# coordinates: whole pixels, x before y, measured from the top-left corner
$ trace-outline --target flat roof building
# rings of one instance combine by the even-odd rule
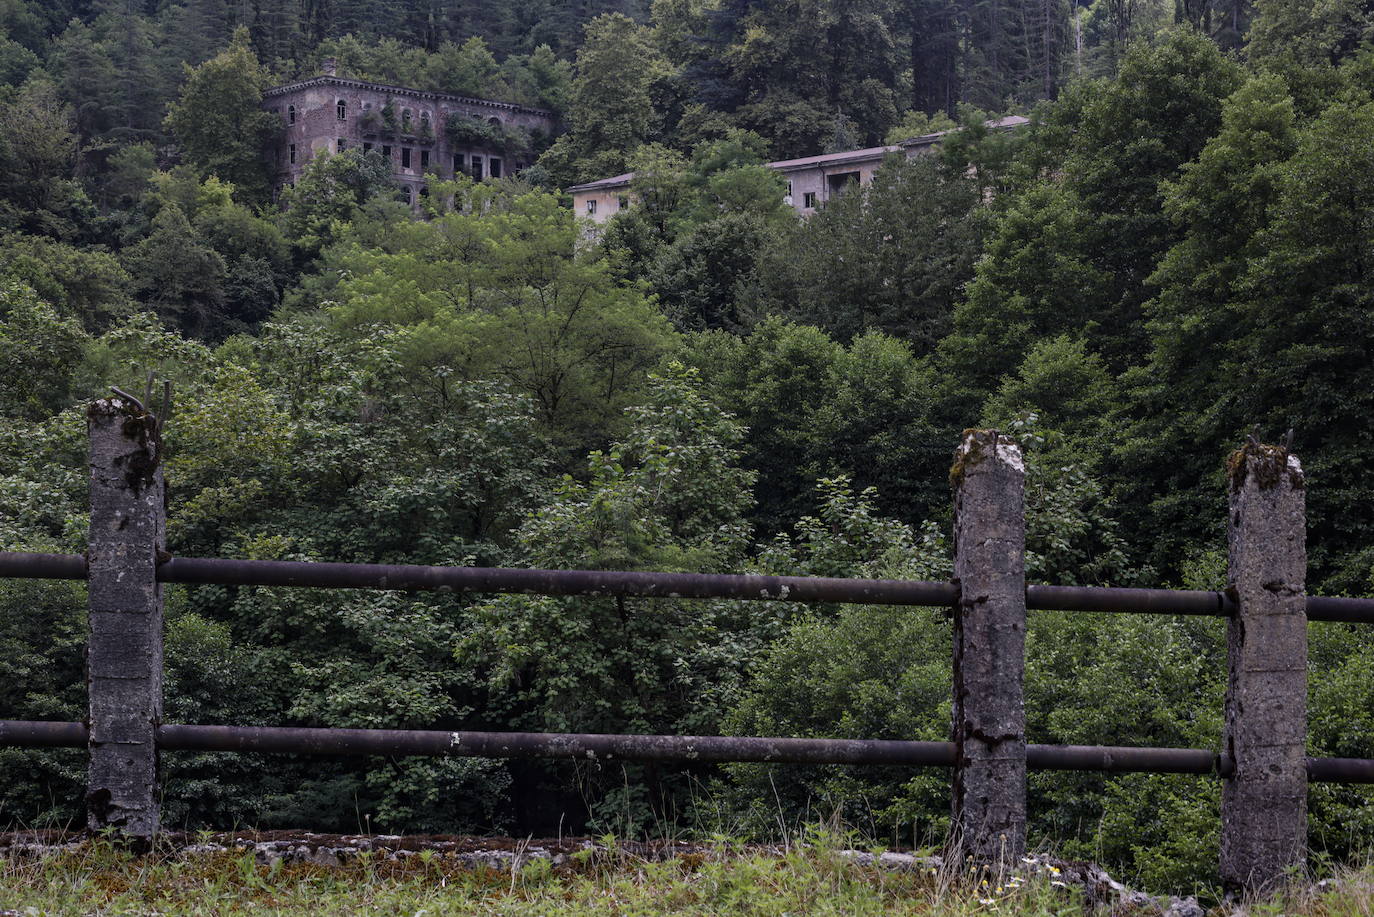
[[[915,137],[896,144],[766,163],[768,168],[781,173],[787,182],[786,200],[800,215],[809,215],[851,185],[867,186],[883,163],[891,156],[910,158],[929,152],[949,131],[943,131]],[[635,173],[624,174],[570,187],[576,215],[602,224],[632,202],[631,185]],[[1011,130],[1028,123],[1030,119],[1020,116],[1008,116],[987,122],[988,127],[998,130]]]

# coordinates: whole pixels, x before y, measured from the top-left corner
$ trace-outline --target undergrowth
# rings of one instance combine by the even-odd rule
[[[534,860],[515,870],[470,867],[429,850],[398,861],[365,854],[339,868],[306,863],[264,865],[256,862],[252,850],[138,857],[100,839],[39,859],[0,861],[0,915],[97,914],[342,914],[655,915],[659,914],[788,917],[799,915],[998,915],[1016,917],[1085,914],[1082,894],[1043,869],[995,883],[971,883],[930,868],[902,871],[857,865],[833,844],[803,844],[780,854],[761,853],[723,842],[707,850],[652,862],[609,846],[575,855],[570,863],[556,868],[548,860]],[[1251,915],[1370,915],[1374,894],[1374,873],[1353,871],[1325,888],[1304,888],[1246,908]]]

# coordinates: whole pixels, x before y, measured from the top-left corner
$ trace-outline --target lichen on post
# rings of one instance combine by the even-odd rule
[[[89,631],[87,662],[90,726],[89,752],[88,825],[94,830],[113,829],[130,841],[147,843],[159,830],[156,730],[162,715],[163,617],[161,589],[156,580],[158,557],[164,546],[164,484],[160,467],[161,447],[157,418],[132,399],[114,397],[95,401],[88,409],[91,477],[91,505],[88,555]]]
[[[1228,592],[1237,609],[1228,626],[1228,683],[1226,697],[1224,746],[1234,768],[1223,786],[1220,876],[1232,892],[1260,892],[1271,890],[1305,862],[1307,812],[1306,729],[1307,673],[1305,507],[1305,481],[1299,460],[1284,447],[1250,442],[1229,459]]]
[[[952,732],[956,755],[953,789],[951,851],[976,868],[1001,871],[1013,865],[1025,850],[1026,794],[1026,745],[1023,683],[1026,611],[1024,565],[1024,467],[1020,448],[1013,441],[990,430],[966,430],[950,476],[955,489],[955,576],[961,595],[954,614]]]

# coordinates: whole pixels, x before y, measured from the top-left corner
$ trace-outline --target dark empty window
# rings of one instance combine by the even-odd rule
[[[374,145],[372,142],[364,142],[362,146],[364,152],[369,152],[373,149]]]
[[[471,174],[474,179],[480,181],[483,177],[483,161],[481,157],[474,155],[471,162]]]
[[[346,138],[337,138],[337,152],[343,152],[347,146],[347,142]]]
[[[296,144],[289,144],[289,162],[293,164],[297,161],[297,149]]]
[[[465,171],[465,155],[460,153],[455,153],[453,156],[453,172],[455,176]]]
[[[294,105],[290,105],[288,108],[288,123],[293,125],[296,121],[296,109]]]
[[[401,150],[401,168],[411,168],[411,159],[412,149],[403,147]]]
[[[816,206],[816,192],[805,192],[803,195],[803,208],[814,209]]]
[[[489,172],[491,177],[498,180],[502,175],[502,160],[498,158],[493,157],[489,159]]]
[[[843,193],[850,185],[857,186],[860,182],[860,173],[856,171],[827,175],[827,186],[832,194],[838,194]]]
[[[430,154],[428,150],[422,150],[420,154],[420,167],[422,172],[428,170],[429,166]]]
[[[617,209],[620,210],[626,209],[629,205],[629,201],[627,195],[619,195],[617,199]]]
[[[381,148],[382,155],[385,159],[390,160],[392,155],[392,149],[390,145],[386,145],[384,144]]]
[[[347,119],[347,104],[345,100],[339,99],[336,104],[337,112],[337,119],[342,121]]]

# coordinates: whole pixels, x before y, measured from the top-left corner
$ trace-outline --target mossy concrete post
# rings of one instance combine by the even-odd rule
[[[1307,672],[1305,509],[1304,477],[1299,461],[1284,448],[1251,442],[1229,459],[1228,594],[1237,606],[1228,628],[1228,680],[1225,711],[1224,750],[1235,768],[1223,785],[1220,875],[1231,891],[1265,891],[1304,865],[1307,821],[1306,726]]]
[[[1020,448],[1008,438],[986,430],[965,430],[950,477],[955,490],[955,576],[961,595],[954,612],[952,733],[956,754],[953,788],[952,850],[976,868],[1000,870],[1015,863],[1025,850],[1026,794],[1026,751],[1023,685],[1026,611],[1024,565],[1024,468]]]
[[[147,843],[159,828],[156,730],[162,715],[163,644],[163,606],[155,569],[164,546],[164,493],[157,419],[130,399],[115,397],[96,401],[88,409],[91,475],[91,505],[88,555],[89,627],[87,658],[90,728],[89,749],[88,826],[94,830],[114,829],[130,841]]]

